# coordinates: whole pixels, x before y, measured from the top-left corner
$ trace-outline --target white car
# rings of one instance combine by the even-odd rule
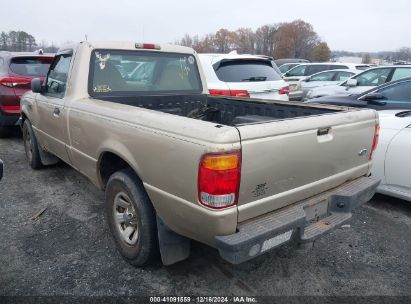
[[[299,84],[302,94],[301,99],[304,100],[308,92],[314,88],[319,87],[338,84],[353,76],[357,74],[357,71],[350,70],[346,69],[336,69],[334,70],[324,71],[312,75],[300,81]]]
[[[372,175],[381,178],[381,182],[376,191],[380,193],[411,201],[411,180],[410,176],[411,168],[411,110],[388,110],[386,111],[379,111],[380,125],[380,130],[378,146],[374,153],[373,160],[373,166],[371,171]]]
[[[341,63],[329,62],[325,62],[323,63],[307,63],[301,64],[291,69],[283,75],[285,80],[290,84],[290,93],[289,95],[291,100],[295,100],[299,101],[302,97],[302,91],[299,86],[299,82],[307,77],[320,72],[329,70],[340,69],[345,69],[352,70],[358,72],[362,70],[368,69],[370,66],[366,64]]]
[[[338,85],[331,85],[324,87],[315,88],[309,91],[306,96],[306,99],[310,99],[319,97],[337,95],[344,95],[359,94],[379,85],[392,81],[411,76],[411,65],[399,65],[395,66],[387,66],[372,68],[355,75]]]
[[[202,67],[206,77],[209,93],[213,95],[222,95],[242,97],[247,97],[288,101],[289,86],[284,80],[278,70],[272,58],[263,56],[231,54],[199,54]]]

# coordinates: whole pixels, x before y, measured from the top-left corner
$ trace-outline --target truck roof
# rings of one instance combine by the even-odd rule
[[[75,48],[81,44],[88,44],[91,48],[100,49],[109,49],[132,50],[141,50],[148,49],[151,51],[169,52],[178,53],[185,53],[192,54],[196,52],[191,48],[177,45],[167,44],[153,44],[157,47],[156,49],[150,48],[144,48],[143,45],[154,45],[151,43],[145,43],[134,41],[136,42],[128,41],[82,41],[77,43],[65,45],[60,48],[58,52],[71,48]],[[136,45],[140,45],[142,47],[136,47]]]

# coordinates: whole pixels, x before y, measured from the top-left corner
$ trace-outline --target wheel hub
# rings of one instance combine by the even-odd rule
[[[137,213],[133,205],[131,200],[126,193],[120,192],[114,197],[113,212],[113,216],[115,220],[116,224],[117,230],[122,241],[129,245],[135,245],[137,242],[139,236],[138,217]]]

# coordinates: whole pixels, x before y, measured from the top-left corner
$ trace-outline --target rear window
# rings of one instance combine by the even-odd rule
[[[247,82],[270,81],[275,81],[283,79],[280,76],[273,67],[270,61],[264,60],[231,60],[220,63],[218,66],[214,66],[215,71],[217,76],[221,81],[228,82]]]
[[[304,74],[308,76],[322,71],[337,69],[336,67],[327,65],[312,65],[308,67],[308,72],[307,72]]]
[[[19,75],[32,76],[46,76],[50,65],[53,59],[52,57],[17,57],[11,59],[10,67],[11,71]]]
[[[366,70],[371,67],[367,65],[358,65],[354,67],[358,70]]]
[[[330,65],[329,68],[329,70],[338,69],[347,69],[350,67],[343,65]]]
[[[195,57],[189,54],[170,53],[147,51],[105,50],[104,49],[92,51],[89,79],[89,92],[91,96],[99,95],[110,96],[114,96],[125,95],[129,96],[142,94],[159,93],[202,93],[201,79],[199,75],[197,63]]]

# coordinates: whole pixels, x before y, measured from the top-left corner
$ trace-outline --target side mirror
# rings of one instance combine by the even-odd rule
[[[346,85],[346,86],[351,87],[356,87],[358,83],[356,79],[353,79],[351,78],[347,80]]]
[[[32,78],[31,85],[31,90],[35,93],[41,93],[42,91],[42,83],[40,78],[34,78],[33,80]]]
[[[306,82],[310,82],[311,78],[309,77],[306,78],[302,81]]]
[[[374,93],[370,93],[362,97],[362,99],[367,101],[374,100],[382,100],[387,98],[382,94],[377,92]]]
[[[378,105],[382,106],[388,104],[385,102],[380,100],[382,100],[386,99],[386,98],[383,94],[379,93],[371,93],[362,97],[361,99],[366,101],[369,103],[367,104]]]

